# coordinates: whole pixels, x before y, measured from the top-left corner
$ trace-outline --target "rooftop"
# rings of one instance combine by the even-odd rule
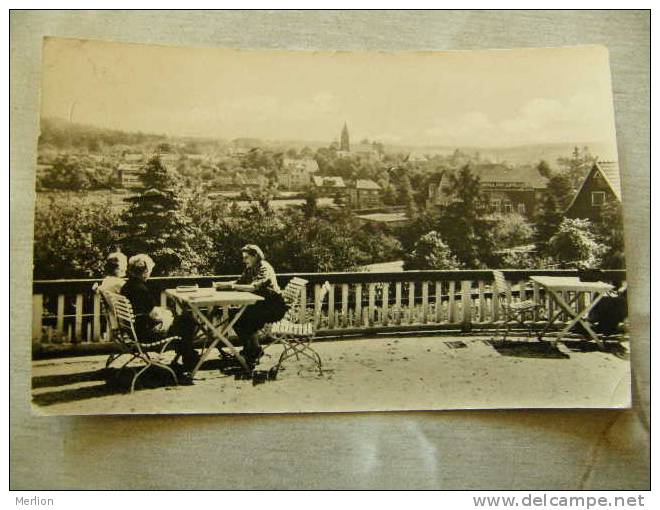
[[[296,159],[284,158],[282,164],[283,169],[296,169],[301,170],[312,173],[319,170],[318,164],[315,160],[310,158],[300,159]]]
[[[345,188],[345,184],[342,177],[334,176],[316,176],[312,176],[312,178],[315,186],[320,187],[322,186],[340,188]]]
[[[379,185],[375,182],[373,180],[367,179],[358,179],[355,186],[357,188],[355,189],[373,190],[379,190],[381,189]]]
[[[535,188],[545,188],[547,182],[545,178],[541,176],[535,168],[521,166],[513,167],[501,164],[478,164],[470,167],[473,174],[479,177],[482,183],[502,183],[519,182]]]
[[[396,212],[394,213],[377,213],[358,215],[358,219],[359,218],[366,221],[379,222],[385,223],[406,221],[408,218],[406,212]]]
[[[613,191],[620,201],[622,196],[621,189],[621,183],[619,167],[618,162],[614,161],[608,161],[606,162],[598,162],[597,165],[610,184]]]

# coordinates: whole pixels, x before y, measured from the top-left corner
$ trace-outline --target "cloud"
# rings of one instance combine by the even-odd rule
[[[432,126],[422,134],[430,142],[443,145],[476,145],[481,146],[510,145],[532,143],[556,143],[590,141],[611,141],[614,137],[612,110],[607,108],[593,96],[588,94],[580,94],[569,97],[565,102],[553,98],[539,97],[529,100],[509,116],[496,121],[490,116],[482,112],[472,111],[453,119],[447,118],[437,119]]]

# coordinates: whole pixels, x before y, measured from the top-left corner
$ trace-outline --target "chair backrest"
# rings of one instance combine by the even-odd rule
[[[100,289],[96,283],[92,289],[100,295],[101,299],[102,308],[104,312],[106,317],[107,325],[111,335],[119,329],[119,325],[114,309],[110,300],[110,292]]]
[[[512,300],[511,290],[507,284],[504,275],[501,271],[495,270],[493,271],[494,283],[494,288],[495,292],[501,296],[505,297],[508,302]]]
[[[135,318],[131,304],[128,298],[120,294],[105,291],[103,295],[110,305],[112,313],[114,313],[118,325],[118,329],[123,335],[127,335],[132,340],[137,341],[137,337],[135,332],[134,325]]]
[[[320,309],[326,296],[330,289],[330,285],[328,281],[324,282],[316,299],[316,314],[313,316],[307,313],[306,306],[302,299],[306,294],[306,286],[308,281],[294,276],[283,290],[283,295],[289,308],[284,317],[278,322],[271,324],[271,327],[284,327],[287,332],[302,334],[314,334],[318,326],[320,314]]]
[[[300,320],[301,309],[303,300],[303,296],[306,296],[307,285],[308,281],[299,277],[295,277],[290,280],[282,291],[282,295],[288,307],[288,309],[284,317],[284,319],[296,322]]]

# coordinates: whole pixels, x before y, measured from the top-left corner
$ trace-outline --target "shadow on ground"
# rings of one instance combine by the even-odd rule
[[[500,354],[504,356],[531,358],[560,359],[566,359],[571,357],[569,355],[561,351],[551,342],[527,341],[517,341],[487,340],[486,343],[491,346]]]
[[[33,395],[33,403],[44,406],[60,403],[78,401],[129,392],[133,377],[141,367],[128,367],[121,370],[113,368],[70,374],[34,377],[32,381],[33,389],[41,389],[53,387],[53,391],[43,392]],[[170,373],[156,367],[152,367],[139,378],[136,389],[156,388],[172,385],[173,381]],[[100,384],[80,386],[80,383],[85,383],[96,381]],[[78,385],[73,387],[62,388],[62,386],[71,386]]]
[[[70,374],[61,374],[32,377],[32,389],[38,389],[53,388],[53,391],[47,391],[39,393],[33,396],[34,404],[44,406],[67,402],[71,402],[84,400],[129,392],[134,375],[140,370],[143,366],[129,366],[121,369],[115,368],[107,368]],[[252,380],[254,385],[277,379],[277,370],[255,370],[247,373],[234,359],[210,359],[204,363],[199,372],[216,371],[227,377],[232,377],[237,380]],[[152,389],[173,386],[173,378],[169,372],[161,368],[154,366],[141,375],[136,384],[136,391],[143,389]],[[100,384],[80,386],[81,384],[90,383],[96,381]]]
[[[572,342],[566,342],[565,344],[567,348],[574,352],[588,353],[593,352],[603,352],[611,354],[620,359],[628,360],[630,356],[627,348],[618,341],[605,341],[603,347],[598,346],[595,342],[583,340]]]

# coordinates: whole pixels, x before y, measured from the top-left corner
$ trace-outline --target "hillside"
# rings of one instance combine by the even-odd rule
[[[90,150],[96,150],[99,145],[138,145],[144,143],[159,143],[168,139],[165,135],[137,133],[133,133],[87,125],[74,123],[58,118],[42,118],[40,124],[39,146],[50,145],[58,148],[85,147]]]

